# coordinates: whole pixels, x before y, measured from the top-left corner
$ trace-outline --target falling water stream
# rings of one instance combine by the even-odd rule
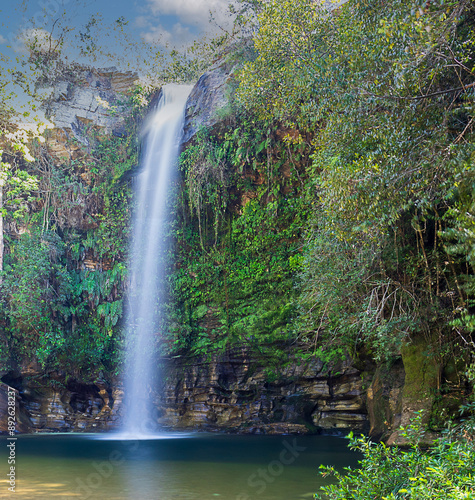
[[[124,418],[123,433],[135,438],[149,436],[154,432],[153,425],[150,384],[155,375],[156,362],[155,343],[161,319],[158,310],[164,299],[164,288],[163,284],[168,246],[166,236],[167,224],[170,220],[170,196],[173,191],[172,185],[177,173],[177,161],[183,129],[185,105],[192,86],[167,85],[163,88],[158,105],[146,126],[145,150],[141,167],[141,172],[137,180],[137,203],[133,224],[134,229],[131,250],[131,289],[129,295],[127,319],[127,348],[124,383]]]
[[[85,434],[20,436],[17,443],[18,451],[16,493],[11,496],[7,474],[7,437],[0,437],[0,461],[2,465],[0,483],[0,498],[38,499],[185,500],[308,500],[327,480],[317,474],[316,469],[320,463],[338,466],[355,465],[357,456],[347,450],[345,440],[329,436],[240,436],[160,433],[156,427],[146,424],[154,421],[150,387],[154,384],[156,357],[155,341],[159,335],[161,319],[158,311],[164,297],[163,281],[168,247],[166,233],[170,217],[169,202],[172,195],[184,118],[184,107],[191,87],[165,86],[158,106],[146,128],[145,150],[142,170],[137,180],[137,209],[135,214],[132,247],[130,303],[127,312],[128,347],[124,382],[125,398],[125,418],[122,432],[90,435]]]

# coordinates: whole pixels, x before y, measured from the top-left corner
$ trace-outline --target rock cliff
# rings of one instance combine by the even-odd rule
[[[154,396],[155,408],[154,425],[171,429],[219,431],[266,434],[294,433],[299,434],[348,429],[371,432],[376,437],[387,434],[399,425],[404,374],[398,365],[387,377],[361,372],[348,361],[340,363],[331,370],[325,369],[321,361],[301,363],[297,360],[275,377],[270,378],[263,361],[242,349],[234,349],[211,359],[187,358],[164,361],[163,380],[157,386]],[[30,367],[2,379],[17,390],[18,415],[21,415],[21,432],[100,431],[116,429],[120,426],[122,408],[122,389],[119,382],[107,383],[103,380],[79,381],[66,380],[58,373],[48,374],[47,383],[40,368]],[[7,385],[1,385],[0,390],[0,414],[7,410],[3,400]]]
[[[241,350],[233,350],[209,360],[198,358],[176,359],[165,362],[164,377],[155,394],[156,422],[164,428],[269,434],[318,432],[322,430],[351,428],[366,431],[370,428],[363,380],[360,371],[346,361],[331,371],[324,369],[322,362],[294,363],[277,377],[269,378],[265,364],[253,355]],[[121,415],[122,390],[119,384],[109,384],[101,380],[82,381],[64,380],[60,373],[50,373],[46,379],[40,368],[31,366],[17,373],[11,373],[2,379],[17,390],[18,415],[21,415],[21,432],[52,432],[109,430],[118,428]],[[0,388],[0,412],[4,411],[3,398],[7,386],[3,384]]]
[[[86,68],[76,71],[74,78],[70,76],[63,80],[56,81],[51,88],[51,97],[45,105],[46,116],[55,124],[55,129],[51,135],[48,145],[52,153],[59,158],[70,157],[78,148],[74,146],[74,139],[84,145],[88,145],[86,130],[91,127],[103,134],[110,134],[121,136],[125,134],[124,122],[128,112],[125,102],[126,95],[138,80],[138,74],[131,72],[120,72],[114,67],[100,69]]]
[[[359,371],[348,362],[343,363],[332,371],[325,370],[321,361],[300,364],[297,360],[279,374],[270,376],[263,361],[244,350],[235,349],[209,360],[195,359],[167,364],[165,372],[167,377],[162,396],[157,398],[156,403],[160,413],[159,422],[164,426],[183,429],[222,430],[246,433],[305,433],[328,429],[350,428],[364,430],[369,429],[362,379]]]
[[[234,68],[223,61],[219,61],[208,71],[202,75],[192,90],[187,102],[185,113],[185,121],[182,142],[188,143],[201,127],[205,127],[212,126],[219,122],[219,113],[224,110],[228,102],[227,93],[227,85],[233,78]]]

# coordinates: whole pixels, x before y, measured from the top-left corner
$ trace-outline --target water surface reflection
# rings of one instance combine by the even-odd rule
[[[187,439],[165,439],[133,440],[99,439],[93,435],[51,435],[19,436],[17,443],[17,479],[14,497],[23,500],[48,498],[57,499],[166,500],[309,500],[324,481],[318,473],[318,466],[322,463],[339,467],[356,465],[358,456],[347,449],[345,439],[329,436],[251,436],[192,434],[185,435]],[[6,479],[0,482],[0,498],[12,498]],[[6,438],[2,438],[2,462],[6,474],[7,470]]]

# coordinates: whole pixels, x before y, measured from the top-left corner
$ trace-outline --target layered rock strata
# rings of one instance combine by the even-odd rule
[[[269,434],[294,433],[311,433],[349,428],[364,431],[377,427],[378,432],[382,431],[375,410],[368,412],[364,375],[347,361],[329,372],[320,361],[301,363],[295,362],[278,374],[269,373],[262,361],[243,350],[234,350],[208,360],[200,358],[176,359],[164,362],[164,378],[161,384],[157,384],[154,396],[156,411],[154,418],[160,426],[172,429],[218,431]],[[31,370],[27,373],[8,374],[2,379],[17,390],[18,414],[22,416],[20,432],[104,431],[118,428],[121,420],[122,392],[119,384],[108,384],[100,379],[82,383],[62,380],[60,374],[49,374],[54,383],[43,384],[42,372]],[[402,392],[397,388],[383,387],[386,395],[392,390],[391,401],[396,413]],[[5,407],[0,396],[0,420],[4,420]],[[6,390],[5,385],[0,387],[2,395]],[[372,401],[373,406],[386,403]]]
[[[362,430],[369,429],[362,379],[359,371],[347,362],[337,368],[337,376],[324,369],[321,361],[299,364],[295,363],[278,374],[269,373],[264,364],[244,351],[235,350],[206,362],[205,360],[191,360],[180,365],[174,364],[168,367],[168,374],[162,397],[156,399],[157,406],[161,412],[159,420],[163,426],[182,429],[222,430],[245,433],[307,433],[321,430],[350,428]]]
[[[126,132],[124,124],[126,117],[130,111],[125,104],[127,94],[138,80],[138,74],[131,72],[120,72],[114,67],[101,69],[85,68],[77,71],[74,79],[71,77],[55,82],[50,90],[51,96],[45,106],[46,115],[53,123],[55,128],[51,132],[48,139],[48,147],[51,153],[59,159],[72,158],[79,149],[79,145],[75,145],[75,141],[83,145],[89,145],[88,132],[91,127],[101,134],[123,136]]]

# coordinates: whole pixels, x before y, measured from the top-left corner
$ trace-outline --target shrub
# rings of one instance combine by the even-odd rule
[[[389,446],[383,443],[375,443],[363,436],[355,437],[351,434],[349,447],[364,454],[358,470],[346,468],[344,473],[337,472],[333,467],[321,466],[323,476],[332,475],[337,478],[337,484],[321,487],[325,494],[316,494],[315,499],[344,500],[420,500],[425,499],[438,500],[448,500],[475,499],[475,477],[474,473],[475,455],[475,420],[473,416],[452,429],[449,429],[427,449],[423,449],[420,444],[424,433],[420,425],[422,412],[418,412],[414,421],[402,434],[412,442],[411,448],[403,450],[396,446]],[[462,408],[462,412],[473,411],[475,407],[473,403],[466,407]]]

